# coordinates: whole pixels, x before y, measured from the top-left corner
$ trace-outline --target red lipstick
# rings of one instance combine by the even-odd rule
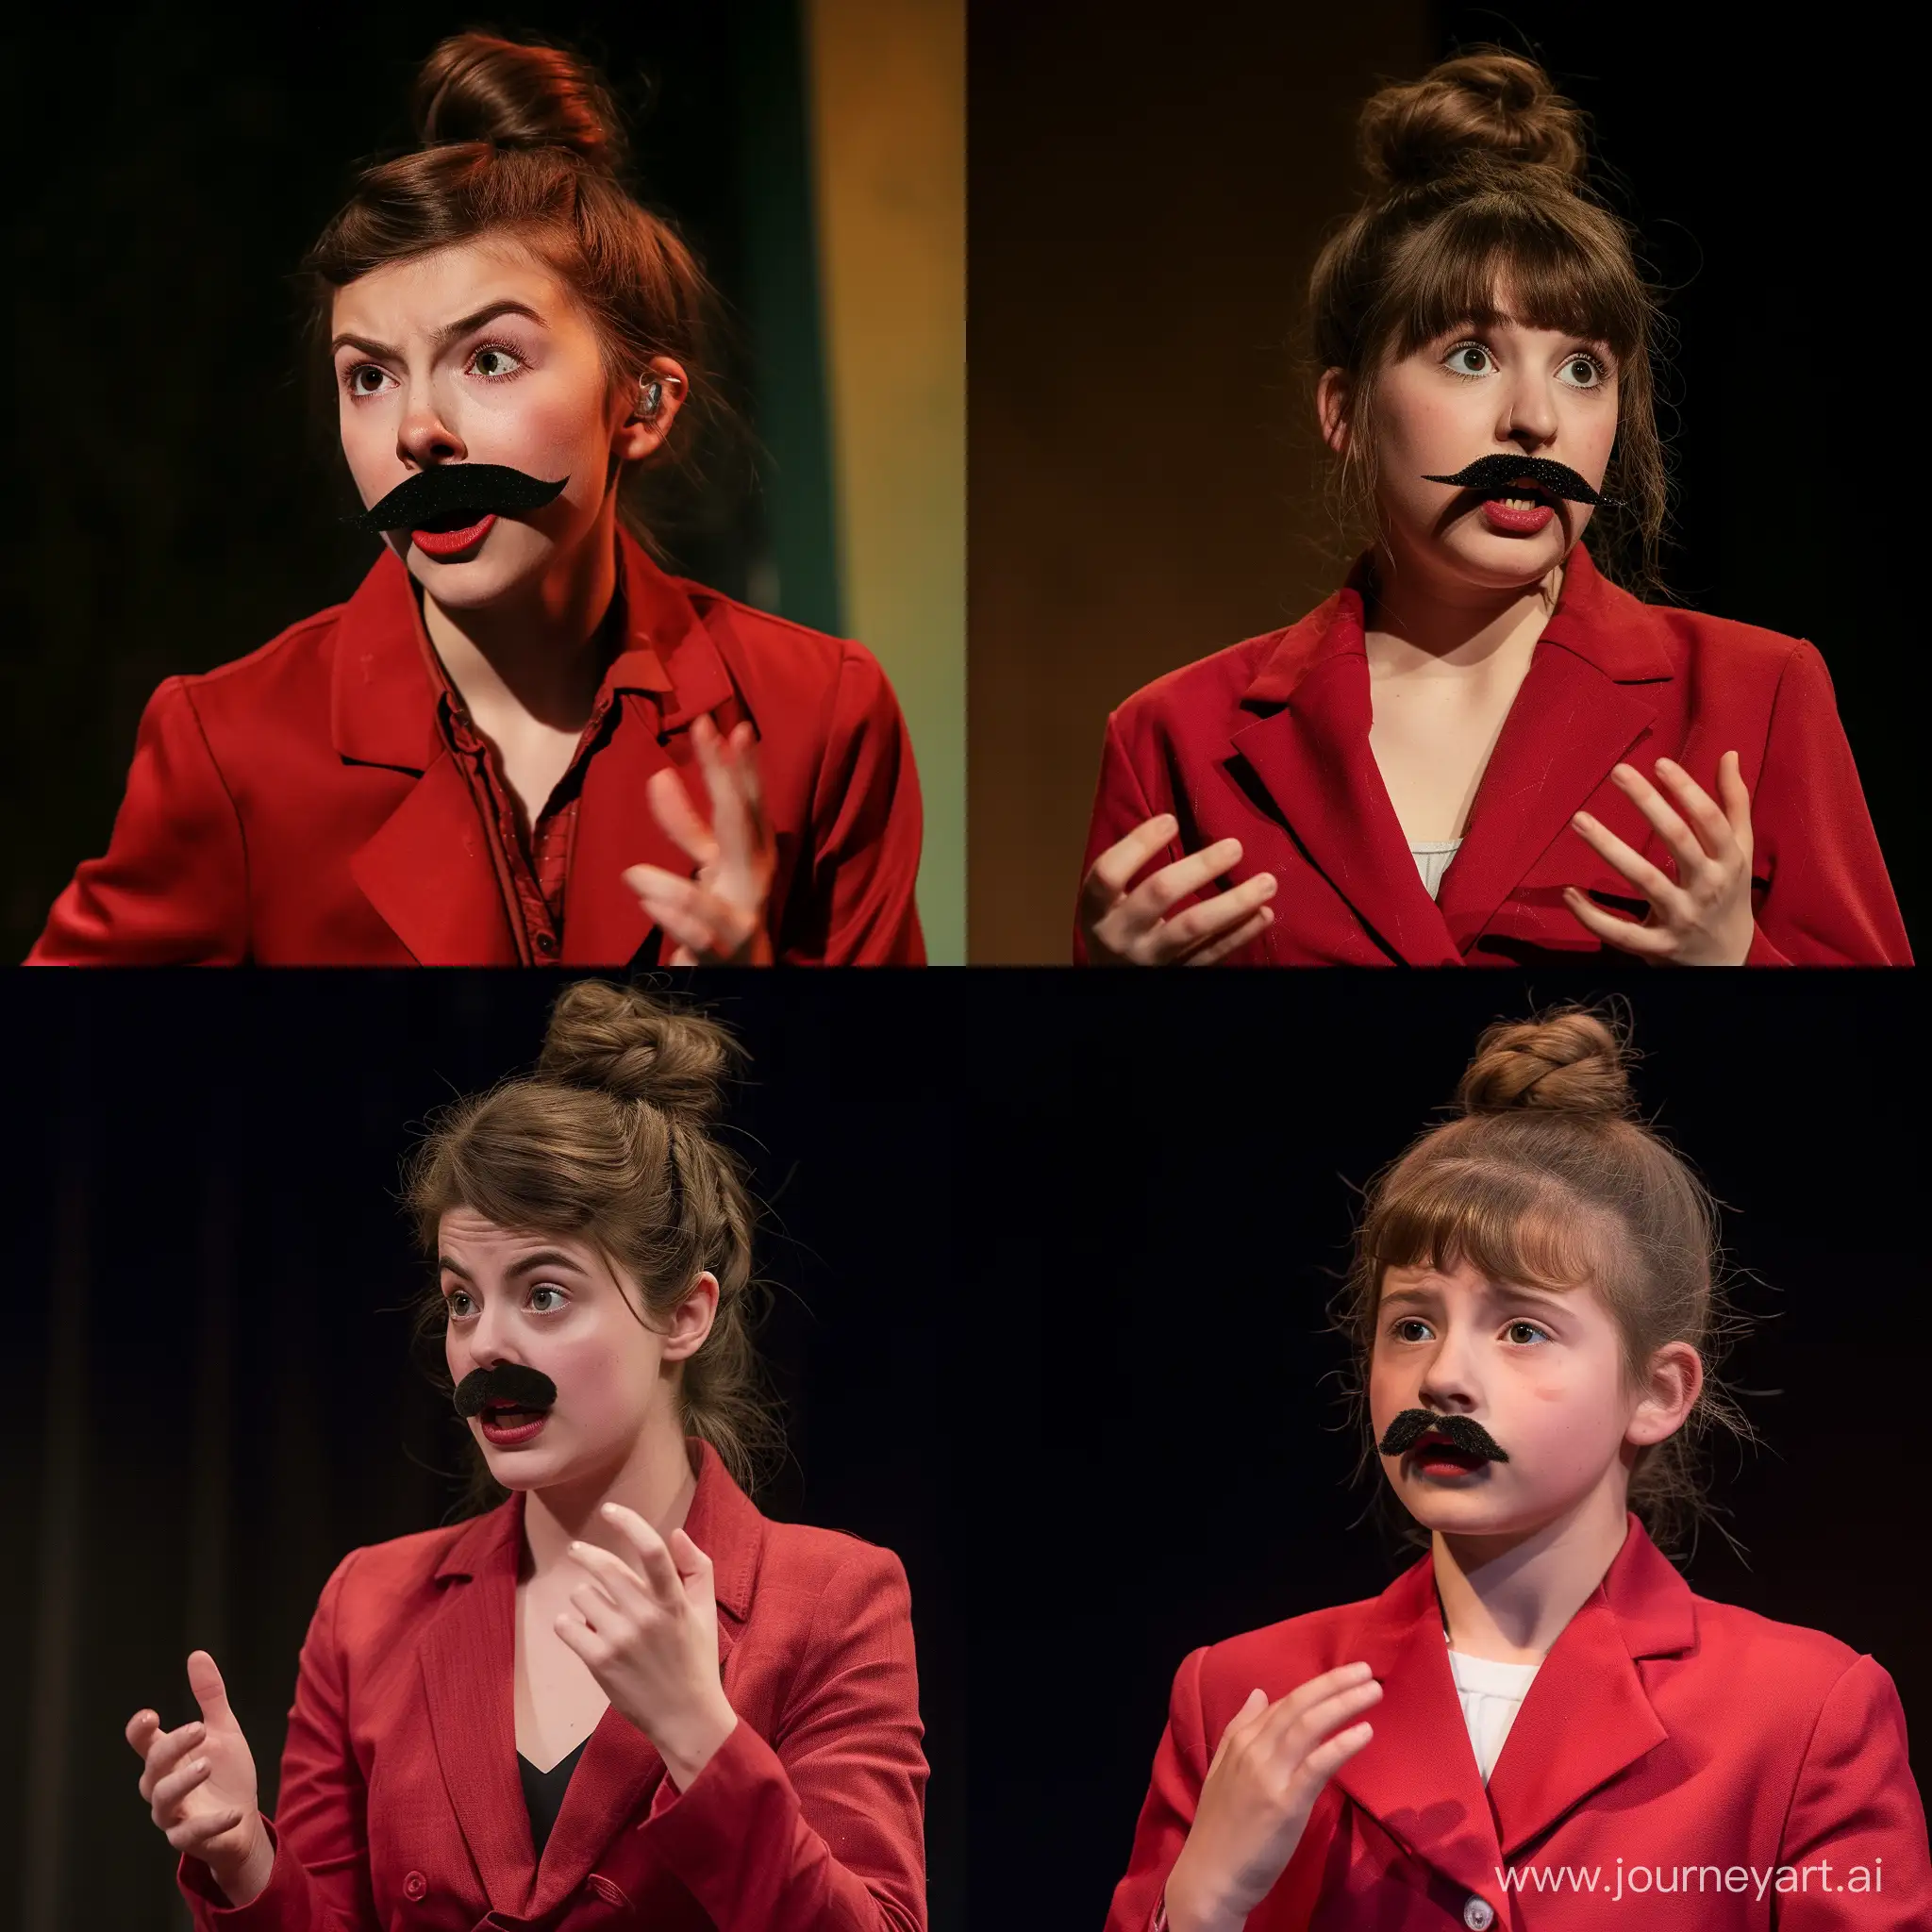
[[[1500,533],[1513,535],[1533,535],[1542,530],[1555,515],[1554,508],[1547,504],[1535,504],[1527,508],[1518,508],[1494,498],[1486,498],[1482,505],[1484,518],[1491,527]]]
[[[447,531],[413,530],[410,534],[415,544],[426,554],[439,559],[445,560],[466,554],[481,543],[497,521],[495,513],[489,513],[476,522],[461,528]]]
[[[493,1446],[508,1448],[520,1446],[534,1440],[547,1422],[547,1411],[500,1409],[485,1411],[478,1419],[480,1428],[487,1441]]]

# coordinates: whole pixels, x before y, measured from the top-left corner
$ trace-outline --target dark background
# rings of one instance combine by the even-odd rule
[[[1314,1607],[1376,1593],[1408,1559],[1368,1524],[1325,1317],[1360,1187],[1445,1103],[1485,1023],[1599,989],[1576,977],[877,973],[704,977],[756,1058],[732,1118],[776,1220],[762,1263],[781,1287],[767,1344],[791,1399],[794,1468],[764,1501],[770,1512],[850,1529],[899,1551],[911,1577],[932,1781],[927,1827],[934,1932],[962,1932],[968,1874],[981,1921],[1024,1927],[1098,1926],[1126,1858],[1174,1671],[1191,1647]],[[9,1325],[19,1455],[0,1460],[0,1528],[21,1581],[0,1602],[18,1749],[0,1757],[0,1817],[14,1821],[21,1925],[142,1932],[170,1924],[172,1860],[146,1818],[120,1727],[142,1703],[187,1717],[180,1659],[197,1642],[216,1651],[265,1771],[275,1762],[301,1636],[327,1571],[347,1548],[435,1523],[450,1498],[456,1431],[408,1361],[402,1305],[424,1278],[391,1195],[412,1127],[438,1103],[530,1060],[554,981],[477,974],[15,974],[0,978],[14,1129],[1,1200],[19,1284]],[[1928,1067],[1913,974],[1648,974],[1630,982],[1641,1099],[1723,1199],[1740,1305],[1758,1324],[1727,1370],[1766,1448],[1714,1456],[1712,1492],[1745,1557],[1707,1531],[1687,1569],[1694,1589],[1870,1650],[1894,1674],[1921,1756],[1932,1724],[1914,1464],[1928,1370],[1919,1117]]]
[[[1494,41],[1536,56],[1595,121],[1595,179],[1638,228],[1678,340],[1663,384],[1677,516],[1664,574],[1682,604],[1815,641],[1824,656],[1908,931],[1924,925],[1928,906],[1918,778],[1924,640],[1908,491],[1884,480],[1917,419],[1915,311],[1899,304],[1920,220],[1922,17],[1851,8],[1795,31],[1746,29],[1725,9],[1644,0],[1601,8],[1362,0],[1328,8],[1206,0],[1179,14],[1143,0],[973,0],[970,51],[971,958],[982,961],[1064,961],[1107,711],[1159,674],[1299,617],[1340,582],[1347,553],[1324,508],[1309,379],[1296,365],[1309,266],[1366,187],[1354,160],[1356,118],[1368,92],[1466,44]]]
[[[302,345],[298,264],[367,159],[412,147],[408,91],[420,63],[443,35],[478,25],[570,43],[600,64],[628,110],[639,192],[688,237],[724,301],[721,389],[739,423],[693,451],[696,473],[667,480],[658,529],[677,569],[798,620],[836,630],[838,610],[798,0],[641,0],[621,8],[570,0],[523,0],[509,12],[438,0],[348,0],[331,8],[197,8],[147,0],[126,7],[35,8],[9,22],[11,181],[7,221],[13,361],[8,409],[17,501],[0,543],[8,590],[0,675],[0,808],[12,831],[0,881],[0,958],[21,958],[79,859],[103,851],[124,787],[141,708],[163,677],[231,660],[354,591],[379,549],[336,519],[360,507],[337,445],[331,397],[317,410]]]

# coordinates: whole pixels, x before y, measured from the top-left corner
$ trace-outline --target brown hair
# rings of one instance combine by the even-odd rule
[[[1384,88],[1366,102],[1359,123],[1360,155],[1375,190],[1324,246],[1310,275],[1309,314],[1316,369],[1341,371],[1351,434],[1338,477],[1343,517],[1372,526],[1375,521],[1374,376],[1386,358],[1405,356],[1459,324],[1491,325],[1503,295],[1519,323],[1604,341],[1618,362],[1618,436],[1602,491],[1621,506],[1599,508],[1591,525],[1605,569],[1637,588],[1659,591],[1657,554],[1667,513],[1667,475],[1656,420],[1653,355],[1663,330],[1657,297],[1638,267],[1631,229],[1595,195],[1586,180],[1585,119],[1531,59],[1489,46],[1442,61],[1418,81]]]
[[[715,1319],[704,1344],[683,1362],[678,1392],[683,1428],[711,1443],[741,1487],[753,1489],[782,1439],[774,1405],[766,1393],[753,1339],[760,1288],[752,1274],[752,1242],[757,1215],[741,1164],[711,1131],[723,1108],[724,1079],[743,1056],[733,1036],[714,1021],[637,990],[592,979],[574,983],[555,1002],[537,1068],[442,1110],[407,1163],[404,1196],[424,1249],[434,1257],[441,1215],[462,1207],[503,1227],[588,1241],[625,1270],[640,1288],[644,1320],[667,1317],[707,1270],[720,1284]],[[441,1336],[444,1316],[441,1289],[432,1281],[418,1307],[418,1334]],[[485,1471],[470,1500],[484,1504],[501,1495]]]
[[[1526,1022],[1494,1024],[1483,1035],[1457,1092],[1461,1115],[1423,1133],[1368,1189],[1349,1274],[1332,1312],[1354,1350],[1359,1381],[1353,1392],[1367,1437],[1364,1465],[1375,1455],[1365,1391],[1384,1275],[1391,1267],[1471,1265],[1491,1279],[1558,1291],[1593,1285],[1621,1328],[1625,1388],[1641,1388],[1653,1354],[1667,1342],[1688,1341],[1706,1362],[1706,1383],[1684,1424],[1666,1441],[1639,1450],[1632,1468],[1627,1503],[1661,1549],[1674,1544],[1710,1511],[1696,1473],[1698,1445],[1712,1424],[1755,1441],[1751,1425],[1715,1376],[1715,1357],[1740,1327],[1722,1278],[1715,1203],[1683,1159],[1654,1128],[1635,1118],[1627,1032],[1594,1010],[1570,1006]],[[1427,1540],[1411,1519],[1408,1541]]]
[[[716,298],[693,257],[667,221],[642,207],[625,183],[628,146],[611,92],[593,68],[564,49],[473,31],[447,38],[432,51],[416,79],[411,105],[420,150],[367,166],[304,260],[312,355],[325,363],[334,292],[380,267],[492,233],[518,242],[570,288],[595,330],[612,400],[635,384],[653,357],[672,357],[685,368],[688,383],[673,441],[687,448],[703,415],[726,416],[708,373],[706,347]],[[643,489],[669,441],[622,480],[619,516],[641,543],[653,544]]]

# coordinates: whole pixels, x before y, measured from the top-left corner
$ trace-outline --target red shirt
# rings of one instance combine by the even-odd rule
[[[760,786],[778,857],[766,919],[777,960],[797,963],[923,963],[915,897],[922,815],[911,747],[891,686],[871,653],[664,575],[625,532],[618,535],[625,633],[568,781],[522,853],[493,761],[464,746],[458,720],[445,721],[412,583],[401,559],[386,547],[351,601],[306,620],[250,656],[201,675],[168,678],[144,710],[127,786],[107,855],[81,864],[29,957],[33,963],[514,964],[530,958],[584,965],[627,965],[655,933],[621,874],[643,861],[689,877],[694,866],[658,826],[644,791],[654,771],[677,770],[703,819],[712,814],[688,729],[698,715],[755,724]]]
[[[281,1770],[271,1880],[244,1907],[226,1907],[204,1862],[185,1856],[178,1874],[199,1932],[475,1932],[484,1925],[591,1932],[631,1924],[666,1932],[920,1932],[925,1923],[923,1821],[925,1778],[908,1594],[903,1566],[892,1553],[840,1532],[768,1521],[744,1496],[709,1445],[688,1438],[698,1479],[684,1528],[713,1561],[722,1681],[740,1723],[682,1792],[641,1731],[607,1707],[572,1775],[541,1862],[535,1856],[517,1764],[512,1672],[523,1493],[480,1519],[354,1551],[327,1581],[303,1647]]]
[[[1222,885],[1271,869],[1278,877],[1272,924],[1227,963],[1514,965],[1630,959],[1591,934],[1566,908],[1561,889],[1573,884],[1609,908],[1642,917],[1642,896],[1570,826],[1574,812],[1586,809],[1668,874],[1674,864],[1657,833],[1608,776],[1620,760],[1649,775],[1657,755],[1673,757],[1714,798],[1719,758],[1736,749],[1752,799],[1755,940],[1747,964],[1910,963],[1910,952],[1821,656],[1810,643],[1690,610],[1645,605],[1602,578],[1580,542],[1569,552],[1561,591],[1480,781],[1462,842],[1432,900],[1418,873],[1368,742],[1372,716],[1360,564],[1345,587],[1298,623],[1176,670],[1134,694],[1109,717],[1085,865],[1151,815],[1174,813],[1180,833],[1149,870],[1233,835],[1243,856]]]
[[[1630,1513],[1624,1541],[1598,1587],[1566,1625],[1537,1672],[1485,1786],[1453,1681],[1431,1557],[1424,1556],[1375,1599],[1312,1612],[1194,1651],[1181,1663],[1126,1873],[1115,1891],[1106,1932],[1146,1932],[1192,1822],[1209,1760],[1225,1727],[1257,1686],[1271,1700],[1342,1663],[1367,1661],[1385,1689],[1368,1714],[1374,1735],[1323,1788],[1285,1873],[1246,1922],[1248,1932],[1600,1932],[1619,1924],[1673,1932],[1932,1932],[1932,1859],[1896,1689],[1884,1668],[1827,1635],[1696,1596]],[[1767,1872],[1798,1867],[1788,1890]]]

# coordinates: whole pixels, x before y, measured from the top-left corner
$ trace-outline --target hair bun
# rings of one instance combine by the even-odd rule
[[[475,142],[526,148],[561,145],[605,172],[617,173],[625,159],[622,123],[609,92],[593,68],[564,50],[472,30],[444,39],[431,53],[416,78],[412,116],[423,145]]]
[[[1358,127],[1363,165],[1376,183],[1395,188],[1433,179],[1474,159],[1543,164],[1580,181],[1585,172],[1584,117],[1579,108],[1557,92],[1545,72],[1533,61],[1500,48],[1484,48],[1442,61],[1418,81],[1383,88],[1365,103]]]
[[[1555,1011],[1533,1021],[1494,1024],[1484,1032],[1457,1090],[1457,1100],[1466,1114],[1496,1113],[1519,1108],[1619,1117],[1631,1113],[1634,1102],[1628,1070],[1630,1051],[1623,1036],[1599,1014],[1584,1008]]]
[[[724,1111],[724,1084],[742,1052],[724,1026],[633,989],[589,978],[570,986],[554,1006],[538,1065],[539,1074],[563,1085],[600,1090],[623,1099],[644,1102],[683,1121],[697,1124],[714,1120]]]

